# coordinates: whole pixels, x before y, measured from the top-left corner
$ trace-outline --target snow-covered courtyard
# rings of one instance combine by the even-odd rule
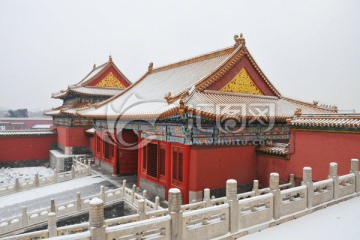
[[[325,239],[329,240],[350,239],[359,239],[360,233],[359,225],[360,221],[360,213],[359,209],[360,203],[360,197],[355,197],[355,198],[326,208],[292,221],[287,222],[271,228],[263,230],[260,232],[255,233],[239,238],[242,240],[265,240],[282,239],[301,240],[305,239],[310,240]]]
[[[14,168],[4,168],[4,167],[0,169],[0,187],[6,186],[12,184],[14,184],[16,178],[19,178],[19,183],[24,182],[35,179],[34,178],[35,174],[38,174],[40,178],[42,177],[46,177],[50,176],[54,174],[54,172],[51,168],[47,168],[42,166],[38,167],[34,167]]]

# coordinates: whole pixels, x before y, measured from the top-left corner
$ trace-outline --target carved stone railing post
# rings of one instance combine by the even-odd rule
[[[136,187],[135,183],[132,187],[131,194],[131,203],[133,204],[135,199],[135,195]]]
[[[307,189],[307,208],[311,208],[313,205],[313,199],[314,193],[312,177],[312,168],[310,167],[304,167],[303,170],[303,178],[302,185],[306,185]]]
[[[175,188],[171,188],[170,190],[169,188],[169,197],[168,195],[169,203],[169,211],[171,218],[171,239],[174,240],[182,240],[182,215],[181,206],[182,202],[181,198],[181,193],[179,189]]]
[[[106,198],[105,193],[105,189],[103,185],[101,185],[100,188],[99,198],[104,202],[105,202],[105,196]]]
[[[39,175],[37,174],[35,174],[34,181],[35,187],[39,187],[40,183],[39,179]]]
[[[295,175],[294,174],[290,174],[289,177],[289,183],[291,183],[290,189],[291,188],[295,187]]]
[[[238,231],[238,209],[237,190],[237,181],[233,179],[229,179],[226,183],[226,195],[227,203],[229,204],[230,224],[229,222],[230,229],[230,233],[234,233]]]
[[[19,179],[17,178],[15,178],[14,191],[16,192],[20,191],[20,186]]]
[[[204,191],[204,196],[203,201],[207,202],[206,203],[207,208],[208,207],[211,206],[210,190],[209,188],[205,188]]]
[[[273,195],[273,218],[275,219],[279,219],[281,214],[280,212],[281,200],[281,193],[279,187],[279,174],[277,173],[271,173],[270,176],[270,190]]]
[[[126,188],[126,180],[123,180],[122,187],[122,197],[125,198],[126,190],[125,192]]]
[[[338,199],[339,191],[339,185],[338,168],[338,164],[334,162],[331,162],[329,166],[329,178],[332,179],[333,179],[333,196],[334,200]]]
[[[253,191],[255,196],[256,196],[260,195],[259,188],[259,181],[258,180],[254,180],[253,183],[253,187],[252,191]]]
[[[158,210],[158,208],[160,205],[160,199],[157,195],[155,198],[155,203],[154,201],[155,206],[155,210]]]
[[[139,199],[138,202],[138,212],[140,220],[144,220],[146,219],[145,208],[145,200],[143,199]]]
[[[87,174],[90,175],[91,175],[91,163],[89,160],[88,165],[88,169],[86,170],[88,170]]]
[[[357,159],[351,159],[351,170],[350,172],[355,174],[355,190],[356,192],[360,192],[360,182],[359,165],[359,160]]]
[[[71,170],[71,179],[75,179],[75,169],[74,165],[72,165]]]
[[[22,223],[22,227],[24,227],[28,226],[28,215],[26,206],[22,206],[22,214],[21,219]]]
[[[104,216],[104,202],[100,199],[95,197],[90,201],[89,222],[89,228],[92,240],[105,240],[106,238],[106,234]]]
[[[82,203],[81,196],[80,192],[77,192],[76,199],[76,207],[77,211],[81,211]]]
[[[53,198],[51,199],[50,208],[50,212],[56,212],[54,213],[58,212],[56,210],[55,199]]]
[[[57,183],[58,179],[58,176],[57,171],[58,170],[54,169],[53,182],[56,183]]]
[[[147,191],[145,190],[143,190],[143,199],[146,200],[147,198]]]
[[[49,213],[48,214],[48,226],[49,238],[54,237],[58,236],[57,235],[57,231],[56,218],[56,213],[52,212],[51,212]]]

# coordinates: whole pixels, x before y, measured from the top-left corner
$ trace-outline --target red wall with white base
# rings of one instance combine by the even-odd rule
[[[49,152],[51,144],[56,144],[57,138],[56,134],[51,136],[27,136],[1,137],[0,140],[0,162],[10,162],[26,160],[49,160]]]
[[[286,180],[288,179],[289,174],[294,173],[297,178],[302,178],[302,171],[304,166],[312,167],[313,171],[313,180],[316,181],[326,179],[329,173],[329,166],[330,162],[334,162],[338,163],[338,174],[343,175],[349,173],[350,169],[350,163],[352,158],[356,158],[360,159],[360,133],[329,132],[321,131],[297,130],[291,129],[290,152],[290,160],[288,160],[260,155],[258,157],[258,173],[260,184],[267,186],[270,172],[276,172],[280,174],[280,178]]]

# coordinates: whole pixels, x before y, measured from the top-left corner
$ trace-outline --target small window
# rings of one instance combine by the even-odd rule
[[[147,146],[148,150],[147,163],[147,175],[156,178],[158,177],[158,146],[157,144],[149,143]]]
[[[143,163],[142,167],[145,171],[146,170],[147,162],[147,146],[144,146],[143,149]]]

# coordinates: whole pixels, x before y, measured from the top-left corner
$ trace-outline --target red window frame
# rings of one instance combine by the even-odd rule
[[[142,170],[143,174],[145,174],[150,178],[158,181],[161,180],[165,180],[166,178],[166,145],[156,141],[152,141],[143,147],[142,154],[143,161],[142,164]],[[151,163],[156,164],[156,168],[152,167],[152,171],[156,170],[156,174],[149,174],[149,144],[152,144],[157,146],[156,157],[156,163],[155,163],[153,158]]]
[[[184,156],[184,152],[182,147],[173,147],[172,150],[172,167],[171,180],[173,185],[182,186],[183,182],[183,178],[184,172],[183,174]]]
[[[99,155],[101,151],[101,139],[99,135],[96,135],[96,153]]]

